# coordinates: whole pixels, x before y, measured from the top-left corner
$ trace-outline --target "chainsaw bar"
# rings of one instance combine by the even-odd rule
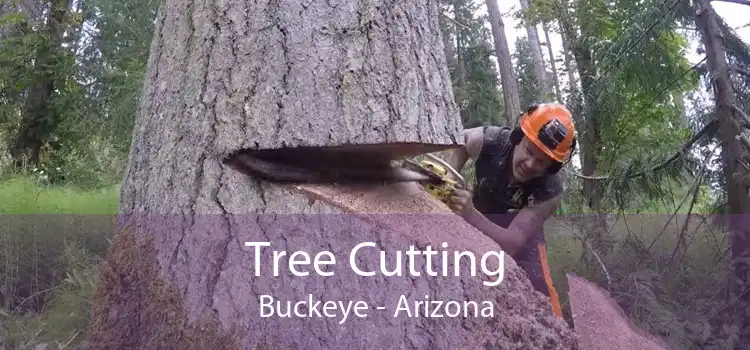
[[[272,160],[255,157],[245,153],[240,153],[225,161],[227,165],[246,175],[274,182],[307,183],[371,184],[375,183],[441,181],[440,177],[425,171],[420,171],[416,168],[410,168],[379,163],[343,164],[323,158],[318,162],[305,162],[298,164],[292,164],[279,160]]]

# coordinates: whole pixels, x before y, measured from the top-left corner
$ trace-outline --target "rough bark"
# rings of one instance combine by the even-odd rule
[[[532,55],[532,59],[535,77],[540,89],[542,95],[538,97],[541,101],[550,101],[552,94],[551,85],[548,79],[541,47],[541,45],[536,25],[527,22],[525,25],[527,37]],[[524,14],[530,9],[529,0],[520,0],[521,8]]]
[[[375,144],[374,148],[392,150],[386,144],[415,143],[409,153],[455,146],[461,125],[453,100],[442,47],[435,3],[416,1],[345,3],[278,2],[248,7],[246,2],[230,1],[215,4],[168,0],[158,17],[143,97],[121,195],[122,222],[101,276],[87,340],[91,348],[178,349],[225,349],[478,348],[519,348],[576,349],[574,337],[563,321],[555,317],[546,298],[537,292],[511,258],[486,261],[490,267],[504,264],[504,279],[496,288],[482,285],[492,277],[471,276],[470,266],[462,259],[458,277],[430,277],[421,258],[414,267],[421,275],[409,277],[410,266],[403,260],[404,277],[358,276],[349,265],[348,255],[356,244],[375,241],[377,249],[365,248],[357,264],[378,270],[380,248],[388,255],[385,261],[392,268],[395,250],[434,248],[472,252],[478,257],[499,247],[412,183],[364,188],[276,184],[252,179],[224,166],[222,157],[240,149]],[[369,303],[368,317],[305,318],[259,317],[261,296],[266,294],[283,301],[305,301],[309,296],[324,301]],[[481,312],[484,300],[494,306],[494,317],[392,317],[401,294],[411,303],[426,300],[474,301]],[[335,275],[321,276],[310,267],[300,267],[311,276],[293,276],[285,264],[290,255],[282,259],[280,273],[274,277],[272,250],[304,251],[313,256],[324,249],[335,254],[335,265],[322,267]],[[263,250],[260,276],[255,274],[255,250],[244,243],[256,241],[270,242],[272,246]],[[448,262],[448,275],[455,267]]]
[[[263,3],[250,7],[238,0],[209,5],[198,2],[170,0],[158,21],[145,86],[141,117],[136,121],[131,162],[125,176],[122,193],[123,210],[130,211],[143,206],[150,211],[192,212],[219,209],[213,201],[201,199],[197,208],[181,204],[203,192],[202,186],[218,181],[222,170],[215,160],[239,149],[272,149],[280,147],[411,143],[415,146],[393,157],[452,147],[462,142],[459,138],[461,126],[445,61],[438,23],[438,7],[417,2],[385,1],[333,6],[326,3]],[[149,179],[149,189],[141,188],[140,179]]]
[[[516,78],[513,73],[511,57],[504,29],[505,29],[498,5],[497,0],[486,0],[486,4],[494,41],[494,45],[500,73],[504,100],[505,114],[505,118],[508,124],[506,125],[514,125],[517,117],[521,114],[520,97]]]
[[[722,147],[722,157],[726,179],[729,231],[731,235],[732,263],[734,271],[734,291],[740,305],[734,306],[736,323],[740,331],[738,344],[750,344],[750,229],[747,223],[750,212],[750,196],[748,192],[748,185],[743,179],[748,175],[740,163],[746,151],[736,137],[742,133],[741,122],[734,107],[737,103],[731,83],[721,31],[717,22],[717,16],[709,1],[698,0],[696,11],[696,24],[701,35],[706,54],[706,61],[711,77],[717,119],[719,124],[718,132]]]

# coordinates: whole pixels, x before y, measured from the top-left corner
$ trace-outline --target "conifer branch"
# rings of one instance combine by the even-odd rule
[[[707,133],[718,125],[717,121],[714,119],[706,125],[681,147],[682,148],[665,161],[647,170],[625,176],[628,179],[645,176],[649,173],[657,171],[667,166],[689,150],[695,142],[696,142]],[[588,176],[566,169],[565,170],[566,172],[579,178],[589,180],[606,180],[610,179],[610,176]]]

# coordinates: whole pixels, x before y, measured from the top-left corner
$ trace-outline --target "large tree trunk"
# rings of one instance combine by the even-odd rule
[[[168,0],[157,21],[141,107],[121,195],[123,221],[102,272],[87,341],[94,348],[165,349],[277,348],[281,349],[424,348],[532,347],[575,348],[575,340],[564,322],[554,317],[547,299],[532,290],[531,284],[511,258],[490,259],[485,262],[504,271],[503,282],[493,288],[482,284],[494,278],[471,276],[469,259],[462,259],[458,277],[429,277],[423,259],[418,258],[413,266],[402,260],[403,276],[360,276],[349,264],[379,271],[379,251],[383,249],[389,269],[397,250],[446,244],[449,250],[470,251],[479,257],[500,247],[467,224],[413,183],[355,188],[339,186],[283,185],[250,178],[223,166],[223,157],[243,148],[281,149],[296,146],[372,145],[368,150],[395,157],[456,146],[461,129],[445,62],[435,3],[418,1],[344,2],[334,7],[326,2],[295,2],[256,4],[236,0],[219,3]],[[444,318],[393,316],[401,295],[410,303],[431,299],[477,302],[479,316]],[[318,304],[322,317],[261,317],[266,294],[283,303],[312,299],[354,305],[345,320],[341,310]],[[286,263],[301,249],[311,255],[308,262],[320,262],[319,251],[331,251],[321,261],[334,262],[317,273],[309,266],[292,266],[311,275],[294,276]],[[285,250],[278,274],[274,274],[272,250]],[[269,242],[259,259],[248,242]],[[357,254],[360,259],[348,260],[354,246],[375,241]],[[494,317],[481,317],[488,305],[494,305]],[[454,274],[450,264],[436,272]],[[297,311],[310,314],[310,304]],[[369,217],[365,213],[392,213]]]
[[[731,238],[732,262],[735,277],[734,289],[738,305],[733,307],[736,323],[740,331],[740,337],[737,344],[750,344],[750,225],[748,225],[748,214],[750,214],[750,197],[748,193],[748,185],[745,181],[747,174],[740,163],[746,151],[736,137],[742,133],[741,120],[735,117],[736,98],[731,84],[729,70],[721,32],[717,22],[716,15],[709,1],[699,0],[696,13],[696,24],[701,34],[706,53],[706,62],[710,73],[715,101],[719,136],[722,146],[722,156],[726,181],[726,187]]]
[[[520,99],[518,86],[516,78],[513,74],[511,56],[504,30],[504,24],[500,12],[497,0],[486,0],[486,4],[494,40],[494,45],[499,68],[504,99],[505,117],[508,125],[514,125],[516,119],[521,113]]]

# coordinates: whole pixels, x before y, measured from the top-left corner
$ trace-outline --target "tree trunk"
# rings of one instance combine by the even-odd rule
[[[597,73],[591,49],[584,40],[580,40],[572,25],[569,14],[565,5],[559,2],[560,16],[559,21],[563,35],[563,43],[567,42],[571,46],[570,51],[574,57],[581,81],[580,93],[573,93],[571,101],[574,117],[579,128],[578,132],[583,175],[590,177],[597,175],[598,165],[598,156],[601,151],[601,137],[597,121],[597,104],[590,98],[596,94],[592,87]],[[593,210],[595,214],[585,216],[582,228],[594,251],[601,255],[607,255],[613,247],[613,242],[606,232],[609,232],[606,213],[605,215],[603,205],[604,196],[602,183],[598,180],[587,178],[583,180],[583,197],[588,207]],[[588,250],[583,251],[583,261],[592,266],[598,263]],[[587,38],[586,31],[580,34],[582,38]]]
[[[505,114],[505,118],[509,126],[514,125],[517,117],[521,114],[520,97],[516,78],[513,74],[511,56],[504,30],[504,25],[497,2],[497,0],[486,0],[486,4],[493,35],[495,50],[501,78],[501,82],[504,98]]]
[[[455,60],[454,43],[451,34],[450,27],[452,23],[449,24],[447,20],[441,15],[440,18],[441,33],[443,40],[444,52],[449,72],[455,70],[456,66]],[[445,0],[441,0],[440,3],[443,4],[447,1]],[[452,6],[448,4],[444,6]]]
[[[534,292],[529,281],[509,256],[480,261],[505,272],[502,283],[495,287],[484,286],[495,278],[471,276],[470,259],[462,259],[458,277],[427,277],[432,268],[418,257],[413,265],[402,261],[402,276],[358,276],[354,267],[380,272],[380,250],[390,271],[397,250],[428,246],[471,252],[478,256],[500,248],[467,224],[414,183],[370,187],[320,186],[270,183],[232,171],[221,163],[225,156],[243,148],[281,149],[296,146],[365,145],[393,157],[455,146],[461,129],[446,67],[435,3],[418,1],[326,3],[277,2],[249,7],[247,2],[234,0],[216,5],[200,2],[168,0],[158,17],[141,106],[121,195],[122,222],[101,273],[87,341],[93,348],[178,349],[278,348],[282,349],[421,348],[534,347],[575,348],[574,337],[563,321],[555,318],[546,299]],[[469,317],[411,318],[403,311],[393,317],[401,301],[412,303],[429,299],[476,303],[476,310],[469,304]],[[284,304],[275,311],[287,311],[286,302],[292,302],[291,317],[263,316],[267,295]],[[289,259],[313,262],[323,269],[288,265]],[[328,303],[294,308],[295,303],[309,298]],[[271,249],[289,252],[275,266]],[[375,242],[356,253],[357,259],[348,259],[358,243]],[[261,254],[244,242],[268,242],[271,247],[260,247]],[[447,265],[437,273],[453,275],[454,268]],[[333,303],[351,307],[347,316]],[[294,275],[294,270],[311,272],[306,276]],[[391,213],[368,217],[365,213]],[[315,257],[298,256],[300,250]]]
[[[21,116],[21,123],[10,148],[10,152],[16,166],[32,166],[38,164],[41,150],[48,138],[57,123],[57,118],[51,106],[51,100],[55,89],[54,66],[55,57],[60,49],[63,41],[63,34],[66,29],[64,22],[66,16],[72,4],[72,0],[56,0],[51,2],[52,8],[48,14],[46,33],[48,37],[46,41],[38,50],[31,85],[28,89]]]
[[[748,193],[748,184],[744,182],[747,174],[739,163],[746,151],[736,136],[741,134],[742,130],[734,108],[736,101],[731,83],[721,31],[718,25],[715,13],[709,1],[699,0],[696,15],[696,24],[701,34],[706,53],[707,63],[711,78],[716,107],[716,114],[719,125],[718,133],[722,144],[722,155],[726,180],[726,190],[728,198],[729,229],[731,234],[732,262],[735,277],[734,290],[739,305],[734,307],[736,324],[741,332],[737,344],[750,344],[750,227],[747,216],[750,211],[750,197]]]
[[[550,59],[550,61],[552,72],[552,77],[554,85],[555,93],[556,98],[558,102],[563,103],[564,102],[557,73],[556,62],[549,34],[549,27],[547,23],[543,23],[543,29],[547,48]]]
[[[541,102],[550,101],[552,96],[551,84],[549,82],[542,53],[540,41],[537,29],[535,25],[528,23],[525,26],[527,32],[527,36],[532,55],[532,58],[536,80],[539,85],[542,96],[538,96]],[[530,9],[529,0],[520,0],[521,7],[524,14]]]
[[[576,96],[578,89],[578,80],[576,74],[576,69],[574,66],[568,41],[565,36],[561,36],[561,40],[563,48],[565,66],[569,81],[569,87],[571,96]]]
[[[455,53],[456,55],[455,66],[455,70],[457,85],[463,88],[465,85],[466,76],[465,63],[463,55],[464,41],[463,30],[464,30],[463,26],[457,24],[455,25],[456,41]],[[455,20],[459,23],[463,23],[460,7],[460,2],[454,1],[453,3],[455,16]]]

